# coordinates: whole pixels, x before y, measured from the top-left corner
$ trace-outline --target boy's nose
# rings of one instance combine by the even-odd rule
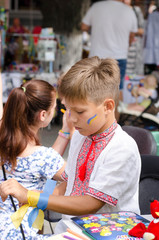
[[[76,117],[74,113],[73,115],[72,111],[70,115],[70,120],[74,123],[78,122],[77,121],[77,118]]]

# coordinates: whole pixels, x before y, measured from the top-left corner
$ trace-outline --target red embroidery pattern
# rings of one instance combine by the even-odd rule
[[[112,138],[114,134],[114,130],[115,130],[117,126],[117,122],[114,122],[109,129],[108,129],[104,132],[91,137],[90,139],[88,136],[82,146],[77,159],[76,172],[75,180],[74,183],[71,195],[73,196],[75,195],[79,196],[80,195],[85,195],[86,193],[90,194],[89,181],[95,162],[99,156],[102,151],[107,145]],[[81,166],[85,163],[88,154],[89,152],[89,158],[87,159],[86,168],[86,172],[85,177],[83,181],[81,181],[80,176],[80,170]],[[98,193],[94,191],[94,193],[90,193],[95,195],[96,196],[101,194],[103,195],[103,199],[102,200],[106,201],[106,198],[108,201],[108,196],[105,194],[98,192]],[[89,151],[93,140],[94,144],[94,147],[92,147],[92,151],[90,153]]]
[[[92,188],[89,188],[87,194],[92,196],[109,204],[113,206],[116,206],[118,200],[115,198],[111,197],[111,196],[101,192],[99,192],[96,190]]]

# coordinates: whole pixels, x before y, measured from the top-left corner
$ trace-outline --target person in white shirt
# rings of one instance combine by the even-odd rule
[[[121,92],[120,93],[120,100],[122,100],[122,92],[124,79],[126,68],[126,62],[128,51],[129,45],[133,39],[134,35],[138,28],[137,25],[137,19],[132,9],[128,6],[121,1],[123,0],[109,0],[105,1],[102,1],[95,3],[91,6],[82,20],[81,29],[83,31],[91,32],[91,40],[90,38],[91,43],[89,57],[96,56],[100,58],[113,58],[117,60],[119,65],[121,78],[120,87]]]

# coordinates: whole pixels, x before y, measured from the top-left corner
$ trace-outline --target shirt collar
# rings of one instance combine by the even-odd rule
[[[91,139],[93,141],[98,141],[103,139],[104,138],[108,137],[113,133],[117,126],[117,121],[114,121],[112,125],[103,132],[95,135],[88,136],[90,140]]]

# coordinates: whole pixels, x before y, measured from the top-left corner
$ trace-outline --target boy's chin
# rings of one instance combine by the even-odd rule
[[[87,130],[80,129],[78,130],[80,134],[84,136],[89,136],[94,134],[92,133],[91,132]]]

